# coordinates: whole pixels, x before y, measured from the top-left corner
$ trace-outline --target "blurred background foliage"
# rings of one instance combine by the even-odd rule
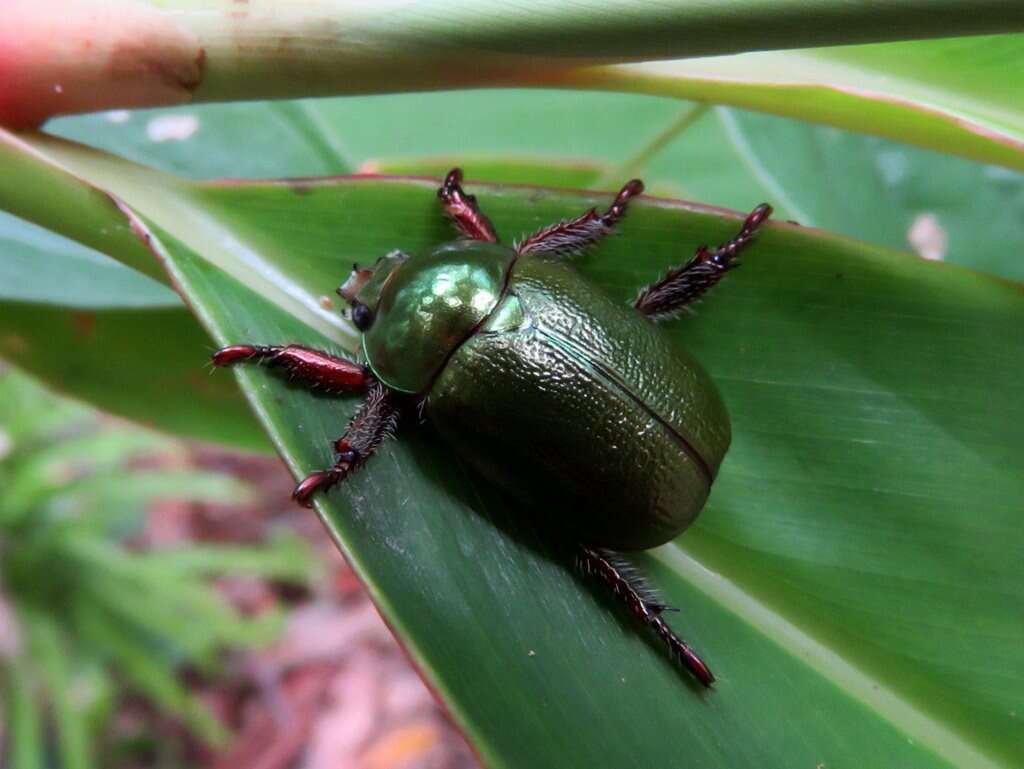
[[[157,764],[173,757],[177,744],[163,744],[144,733],[112,738],[109,721],[126,697],[139,696],[179,720],[203,742],[223,748],[230,733],[179,675],[184,670],[205,678],[222,675],[222,654],[226,648],[266,645],[278,635],[284,617],[277,607],[247,617],[211,584],[211,579],[225,574],[257,576],[302,585],[316,574],[316,565],[303,541],[287,532],[254,546],[186,544],[172,547],[150,547],[146,533],[147,511],[160,500],[238,505],[251,500],[252,489],[227,473],[199,470],[181,442],[106,417],[50,393],[10,367],[0,368],[0,669],[6,713],[7,765],[20,768],[114,766],[123,755],[151,754]]]

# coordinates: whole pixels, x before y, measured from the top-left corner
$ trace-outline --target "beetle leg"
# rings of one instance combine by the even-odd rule
[[[614,226],[625,214],[629,200],[643,192],[643,183],[638,179],[633,179],[623,186],[610,207],[602,214],[598,214],[595,208],[572,220],[564,220],[540,230],[514,246],[519,255],[538,254],[565,256],[576,254],[593,245],[613,231]]]
[[[632,566],[621,555],[608,550],[579,545],[578,565],[586,575],[597,577],[610,589],[615,597],[624,602],[634,616],[652,628],[654,632],[669,648],[671,655],[705,686],[710,687],[715,678],[706,664],[670,627],[660,615],[669,608],[658,600]]]
[[[393,434],[398,424],[400,412],[388,390],[376,381],[370,386],[367,398],[352,419],[344,435],[335,442],[336,459],[333,467],[312,473],[299,483],[293,493],[293,499],[304,506],[311,507],[311,496],[318,491],[325,491],[340,482],[360,468],[384,439]]]
[[[442,202],[446,211],[462,234],[471,239],[490,242],[497,242],[497,235],[491,222],[478,208],[475,196],[465,193],[461,186],[463,171],[459,168],[454,168],[448,174],[444,182],[438,191],[438,197]]]
[[[223,348],[215,353],[212,358],[214,366],[225,366],[243,362],[254,362],[263,363],[269,367],[284,369],[292,379],[315,388],[331,392],[365,391],[372,378],[366,367],[348,360],[298,345],[277,346],[235,345]]]
[[[661,280],[642,289],[633,306],[642,313],[655,319],[670,316],[698,298],[721,279],[725,272],[737,266],[736,258],[745,247],[750,244],[756,231],[766,222],[773,210],[769,204],[761,204],[749,214],[735,237],[710,251],[705,244],[698,247],[693,257],[684,265],[669,270]]]

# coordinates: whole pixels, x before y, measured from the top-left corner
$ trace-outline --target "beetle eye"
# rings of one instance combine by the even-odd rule
[[[359,302],[353,302],[351,312],[351,318],[356,327],[361,331],[367,331],[372,324],[374,318],[373,313],[366,304]]]

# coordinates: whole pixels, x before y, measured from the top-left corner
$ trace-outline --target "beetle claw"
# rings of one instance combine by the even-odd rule
[[[293,500],[303,506],[308,508],[312,507],[312,495],[318,490],[328,488],[339,481],[341,474],[333,470],[313,472],[298,484],[292,494]]]
[[[232,345],[220,349],[213,354],[212,359],[213,366],[221,367],[230,365],[240,361],[249,359],[259,355],[266,349],[259,346],[249,345]]]

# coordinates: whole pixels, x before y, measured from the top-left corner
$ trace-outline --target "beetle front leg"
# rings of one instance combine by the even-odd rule
[[[735,237],[710,251],[705,244],[698,247],[690,261],[680,267],[671,269],[661,280],[642,289],[633,306],[642,313],[654,319],[658,319],[670,316],[698,298],[719,281],[728,270],[738,266],[736,259],[740,253],[753,239],[754,234],[767,220],[773,211],[769,204],[761,204],[749,214]]]
[[[566,256],[579,253],[611,233],[615,225],[625,215],[629,200],[643,192],[644,184],[638,179],[633,179],[623,186],[610,207],[601,215],[593,208],[575,219],[562,221],[538,231],[516,245],[518,255],[539,254],[559,256]]]
[[[311,507],[311,496],[318,491],[325,491],[342,481],[361,467],[385,438],[394,433],[399,421],[400,411],[389,391],[376,381],[369,389],[368,396],[351,421],[344,435],[334,443],[336,458],[333,467],[312,473],[299,483],[293,493],[293,499],[304,506]]]
[[[630,564],[620,555],[612,551],[579,545],[578,565],[584,574],[598,578],[611,590],[614,596],[625,603],[634,617],[649,626],[668,647],[672,656],[706,687],[710,687],[715,679],[709,668],[687,643],[676,634],[660,615],[670,608],[659,601]]]
[[[459,168],[454,168],[448,174],[438,193],[446,212],[464,236],[478,241],[497,242],[497,235],[492,223],[478,208],[475,196],[465,193],[461,186],[463,171]]]
[[[314,388],[332,392],[352,392],[365,390],[371,380],[371,375],[366,367],[348,360],[319,351],[297,345],[277,346],[235,345],[220,349],[214,354],[212,360],[214,365],[219,367],[248,362],[259,363],[286,371],[290,378]]]

